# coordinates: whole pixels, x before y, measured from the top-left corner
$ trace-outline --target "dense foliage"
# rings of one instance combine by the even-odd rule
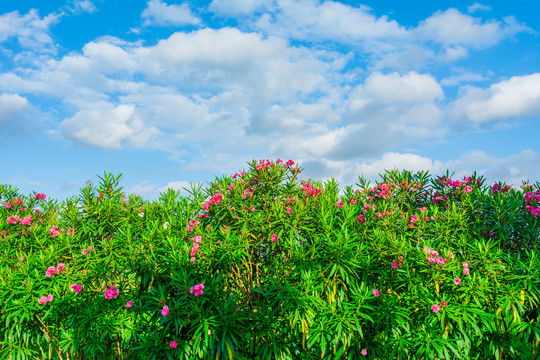
[[[361,177],[357,186],[340,191],[337,183],[299,179],[301,169],[290,162],[252,161],[246,171],[216,179],[208,188],[193,187],[185,197],[170,189],[153,202],[121,192],[120,177],[105,173],[98,187],[89,182],[78,196],[59,203],[38,192],[24,197],[13,186],[0,186],[0,306],[0,359],[196,359],[395,359],[538,359],[540,334],[538,311],[540,291],[540,263],[537,256],[540,237],[540,190],[538,184],[515,189],[500,183],[488,187],[477,175],[453,181],[449,175],[433,178],[425,172],[387,171],[373,187]]]

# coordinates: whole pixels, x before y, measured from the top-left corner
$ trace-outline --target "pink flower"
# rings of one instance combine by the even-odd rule
[[[128,301],[124,307],[131,308],[132,306],[132,301]]]
[[[456,285],[460,285],[461,284],[461,280],[458,278],[454,278],[454,280],[453,280]]]
[[[52,302],[54,298],[50,293],[47,297],[47,301],[50,302]]]
[[[110,299],[118,297],[119,293],[119,292],[114,286],[110,286],[110,288],[105,291],[104,295],[106,299]]]
[[[278,235],[275,235],[275,234],[271,236],[271,241],[275,241],[274,242],[278,240]]]
[[[47,303],[47,298],[46,296],[42,295],[40,299],[38,301],[39,304],[43,304],[42,305]]]
[[[379,296],[379,292],[378,289],[374,289],[373,291],[373,295],[375,296]]]
[[[82,285],[78,284],[73,284],[71,287],[72,290],[76,293],[80,293],[82,289]]]
[[[199,284],[190,288],[190,292],[196,296],[202,295],[203,293],[204,286],[203,284]]]
[[[69,228],[67,232],[67,236],[68,235],[76,234],[77,232],[77,230],[72,228]]]
[[[393,262],[391,266],[393,267],[391,268],[397,269],[398,265],[398,263],[397,262]]]
[[[65,270],[65,266],[64,263],[58,263],[57,268],[57,273],[61,273],[60,272]]]
[[[367,349],[362,349],[361,351],[361,355],[366,356],[367,356]]]
[[[440,254],[436,251],[432,251],[431,254],[432,257],[436,257]]]
[[[169,311],[169,310],[168,306],[165,305],[162,310],[161,313],[164,316],[168,315]]]
[[[21,224],[26,225],[31,225],[32,217],[33,216],[29,215],[24,217],[21,219]]]
[[[95,249],[91,246],[90,245],[87,249],[89,253],[90,252],[94,250]]]
[[[443,306],[447,306],[448,305],[446,301],[442,301],[441,305]]]
[[[445,261],[443,257],[438,257],[436,260],[437,264],[441,265],[445,263]]]
[[[170,347],[172,348],[176,348],[177,347],[177,343],[173,340],[172,342],[171,340]]]
[[[292,207],[288,207],[286,211],[287,211],[288,214],[291,214],[293,212],[291,208]]]
[[[210,329],[208,329],[208,335],[210,336],[212,333]]]
[[[432,311],[435,313],[439,312],[440,310],[439,306],[435,304],[431,306]]]
[[[10,204],[12,203],[6,202],[8,203],[4,203],[4,207],[7,207],[5,208],[10,209],[12,205]]]
[[[59,228],[55,225],[54,224],[50,230],[49,228],[49,230],[51,237],[57,237],[59,232]]]
[[[82,252],[83,255],[87,255],[87,250],[83,249]]]
[[[42,200],[46,200],[46,195],[42,193],[37,193],[36,192],[35,197],[40,199]]]
[[[462,264],[463,268],[468,268],[469,264],[467,262],[463,262]]]
[[[436,261],[434,257],[430,257],[428,260],[430,264],[434,264]]]
[[[25,260],[24,256],[21,256],[20,259],[20,261],[24,261]]]
[[[54,276],[57,272],[57,270],[52,266],[50,266],[46,271],[46,277],[51,278],[49,277],[54,277]]]
[[[427,208],[426,207],[422,207],[418,209],[420,210],[418,211],[423,212],[427,210]]]
[[[463,270],[463,274],[466,275],[470,274],[469,273],[469,268],[464,268]]]

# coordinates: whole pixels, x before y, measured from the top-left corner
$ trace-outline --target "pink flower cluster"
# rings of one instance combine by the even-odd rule
[[[203,293],[204,286],[203,284],[199,284],[190,288],[190,293],[194,294],[196,296],[202,295]]]
[[[198,235],[200,236],[196,236],[191,239],[188,239],[192,241],[192,248],[190,254],[192,263],[196,261],[195,256],[199,250],[199,245],[202,241],[202,236]]]
[[[278,240],[278,235],[273,234],[271,237],[271,241],[275,242],[276,241]]]
[[[88,252],[91,252],[95,249],[91,246],[90,245],[87,249],[83,249],[82,252],[83,255],[87,255]]]
[[[21,218],[17,215],[12,215],[14,216],[9,216],[6,220],[7,224],[16,224],[20,222],[22,225],[26,225],[30,226],[31,225],[32,217],[31,215],[26,216],[22,218]]]
[[[441,309],[438,304],[433,304],[431,307],[432,311],[435,313],[439,312]],[[442,301],[441,306],[444,307],[448,305],[446,301]]]
[[[46,304],[48,302],[52,302],[54,299],[54,297],[50,294],[47,296],[42,295],[40,299],[38,301],[39,304]]]
[[[359,215],[356,220],[358,221],[356,222],[359,222],[363,224],[365,223],[365,216],[363,215]]]
[[[444,257],[439,256],[439,254],[437,251],[433,250],[426,246],[425,248],[424,246],[424,253],[430,256],[426,259],[427,262],[428,260],[430,264],[434,264],[436,263],[440,265],[447,263],[448,259],[453,256],[452,252],[451,251],[447,259],[442,258]]]
[[[167,316],[169,312],[169,307],[165,305],[166,306],[163,306],[161,313],[163,316]]]
[[[398,259],[398,262],[393,262],[391,266],[393,267],[391,268],[397,269],[398,265],[402,266],[406,265],[404,263],[403,257],[401,254]]]
[[[200,223],[199,221],[195,220],[191,220],[190,222],[189,220],[188,227],[188,232],[190,232],[197,228],[197,227]]]
[[[51,237],[56,237],[60,234],[59,233],[64,231],[64,228],[60,229],[55,225],[54,224],[50,230],[49,228],[49,230]]]
[[[46,274],[45,274],[47,278],[53,277],[57,274],[60,274],[60,272],[65,270],[65,265],[62,263],[58,263],[56,268],[53,266],[48,267],[47,271],[46,269]]]
[[[82,285],[78,284],[72,284],[71,287],[72,291],[74,291],[76,293],[80,293],[82,290]]]
[[[302,190],[305,196],[308,197],[315,197],[322,194],[322,189],[318,187],[313,188],[311,182],[307,182],[303,184]]]
[[[511,188],[511,186],[509,185],[504,185],[497,183],[495,183],[492,187],[492,194],[495,195],[498,193],[502,193],[504,194],[508,192]]]
[[[43,193],[35,193],[34,197],[42,200],[46,200],[46,195]]]
[[[468,275],[469,273],[469,269],[468,265],[469,266],[467,262],[463,262],[462,264],[463,268],[463,273],[464,275]]]
[[[223,195],[219,193],[217,193],[211,197],[207,202],[203,204],[203,208],[205,212],[208,212],[211,205],[219,205],[221,202],[223,198]]]
[[[525,196],[525,200],[527,205],[525,206],[525,210],[531,213],[532,216],[537,217],[535,216],[540,216],[540,205],[536,208],[534,207],[540,204],[540,189],[534,192],[532,191],[526,193]]]
[[[119,290],[115,289],[115,287],[114,286],[110,286],[104,293],[105,299],[110,299],[115,298],[119,296]]]
[[[339,207],[337,208],[342,209],[344,204],[345,203],[341,200],[337,202],[334,205],[334,207]]]
[[[372,189],[370,191],[371,196],[376,196],[380,198],[388,199],[388,198],[391,194],[394,184],[392,183],[386,184],[388,183],[381,183],[376,186]]]

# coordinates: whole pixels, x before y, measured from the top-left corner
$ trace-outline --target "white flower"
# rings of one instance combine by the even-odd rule
[[[137,215],[142,218],[143,216],[144,218],[144,212],[142,211]]]
[[[163,226],[165,228],[163,229],[168,229],[169,225],[169,222],[165,222]]]

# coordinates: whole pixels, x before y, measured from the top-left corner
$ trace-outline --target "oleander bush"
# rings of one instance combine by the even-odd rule
[[[539,359],[540,325],[538,315],[540,291],[540,262],[537,255],[540,238],[540,187],[538,183],[517,189],[500,182],[488,187],[480,175],[452,181],[451,174],[434,178],[426,172],[386,171],[373,186],[362,177],[357,184],[341,191],[335,180],[324,182],[300,178],[301,169],[291,161],[252,161],[244,172],[217,178],[207,187],[193,186],[186,197],[170,189],[153,202],[122,192],[120,177],[106,172],[97,186],[89,182],[76,197],[60,202],[38,192],[25,197],[10,185],[0,186],[0,305],[0,359],[363,359]]]

